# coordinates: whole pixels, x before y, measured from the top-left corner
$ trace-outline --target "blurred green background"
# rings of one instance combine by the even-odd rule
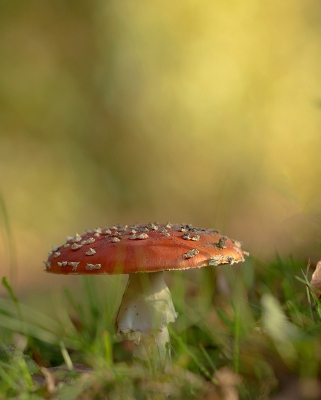
[[[223,233],[244,243],[243,247],[260,260],[274,258],[276,252],[306,259],[318,259],[321,236],[321,187],[320,183],[321,115],[321,6],[318,0],[290,0],[283,2],[189,0],[185,1],[61,0],[2,0],[0,6],[0,190],[5,208],[0,213],[0,274],[10,277],[19,292],[55,286],[70,280],[43,274],[43,263],[52,244],[61,245],[66,237],[93,227],[102,227],[116,223],[177,222],[218,229]]]

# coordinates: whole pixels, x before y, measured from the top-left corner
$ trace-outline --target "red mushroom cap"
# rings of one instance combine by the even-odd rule
[[[73,237],[68,237],[65,244],[58,247],[54,246],[46,262],[47,272],[59,274],[126,274],[140,272],[153,272],[165,270],[177,270],[195,268],[211,265],[230,264],[244,261],[244,257],[247,253],[243,252],[239,243],[219,234],[218,231],[196,228],[189,225],[179,225],[150,223],[146,225],[114,226],[103,229],[88,230],[81,236],[77,234]]]

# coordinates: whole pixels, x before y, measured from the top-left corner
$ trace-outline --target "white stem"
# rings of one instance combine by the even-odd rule
[[[163,272],[131,274],[117,315],[116,322],[117,332],[129,339],[135,341],[136,348],[133,355],[144,360],[158,360],[160,364],[166,368],[166,364],[170,364],[169,335],[167,325],[170,322],[174,322],[177,316],[172,301],[170,292],[163,278]]]

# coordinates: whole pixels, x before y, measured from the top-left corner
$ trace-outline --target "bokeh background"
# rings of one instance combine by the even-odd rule
[[[90,228],[122,223],[168,221],[218,229],[223,233],[244,243],[243,247],[257,259],[270,260],[278,253],[306,259],[318,259],[321,236],[321,67],[321,6],[318,0],[296,0],[260,2],[253,0],[238,1],[98,0],[27,0],[3,0],[0,6],[0,189],[1,196],[0,231],[0,276],[6,275],[18,293],[59,288],[60,284],[69,284],[69,277],[57,278],[43,273],[43,263],[52,245],[64,244],[65,237]]]

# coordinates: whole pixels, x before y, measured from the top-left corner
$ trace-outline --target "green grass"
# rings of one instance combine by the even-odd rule
[[[190,272],[168,273],[173,298],[179,317],[170,327],[173,362],[173,371],[167,374],[133,363],[130,342],[118,342],[114,336],[113,318],[121,295],[117,292],[121,282],[119,278],[108,277],[103,288],[95,277],[86,277],[83,281],[83,288],[77,296],[66,288],[65,293],[55,296],[50,317],[20,303],[5,279],[3,283],[8,291],[8,298],[0,299],[0,399],[14,398],[19,399],[167,399],[169,393],[171,399],[227,398],[227,391],[236,391],[240,399],[268,399],[275,393],[287,389],[288,382],[297,385],[303,399],[315,398],[308,390],[318,391],[321,361],[321,304],[308,289],[309,283],[304,272],[306,266],[291,259],[282,260],[278,256],[272,264],[266,264],[250,259],[244,265],[224,266],[219,271],[212,267]],[[80,366],[84,366],[86,373],[80,373]]]

